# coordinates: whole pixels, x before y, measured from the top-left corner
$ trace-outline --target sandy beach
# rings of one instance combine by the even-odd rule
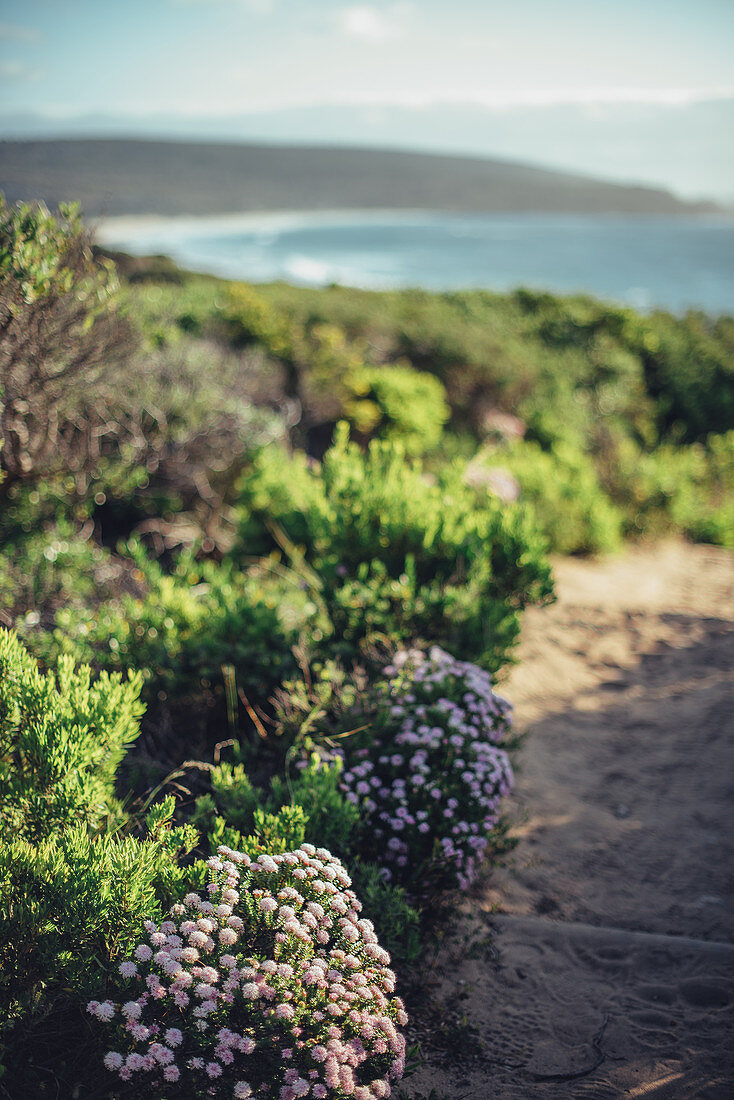
[[[112,216],[88,219],[98,241],[102,246],[125,240],[132,245],[139,240],[147,240],[152,236],[169,236],[173,242],[182,234],[200,234],[248,232],[270,233],[305,225],[352,225],[355,220],[380,223],[393,220],[402,224],[413,219],[419,224],[436,217],[436,212],[428,210],[366,209],[303,210],[279,210],[251,212],[237,212],[209,215],[172,215],[144,214]]]

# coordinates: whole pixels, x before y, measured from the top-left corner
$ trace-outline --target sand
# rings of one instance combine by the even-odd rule
[[[462,933],[473,937],[473,949],[459,935],[443,948],[427,985],[436,1021],[463,1013],[476,1034],[477,1052],[472,1054],[459,1026],[454,1039],[424,1042],[428,1063],[407,1083],[406,1096],[457,1100],[648,1097],[658,1100],[730,1100],[734,1089],[734,554],[672,541],[602,562],[557,561],[557,604],[526,613],[518,664],[500,688],[516,705],[516,724],[528,735],[520,755],[513,815],[519,843],[504,866],[468,900]]]

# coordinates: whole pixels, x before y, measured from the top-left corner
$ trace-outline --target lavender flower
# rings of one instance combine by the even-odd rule
[[[511,705],[493,692],[490,675],[475,665],[457,660],[436,646],[426,655],[416,650],[399,652],[385,670],[383,719],[371,759],[364,759],[363,749],[347,758],[341,780],[346,797],[359,805],[375,840],[373,857],[386,866],[387,877],[403,882],[415,892],[421,890],[421,882],[439,875],[450,884],[466,889],[476,875],[491,831],[497,823],[500,799],[514,785],[508,754],[500,747],[511,721]]]

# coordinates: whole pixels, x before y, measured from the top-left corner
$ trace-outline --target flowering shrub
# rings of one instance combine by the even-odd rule
[[[138,1078],[148,1094],[186,1087],[192,1095],[223,1097],[333,1098],[349,1096],[359,1100],[387,1097],[403,1071],[405,1043],[396,1026],[408,1022],[401,999],[392,996],[396,982],[387,953],[380,947],[370,921],[359,918],[360,906],[341,863],[324,849],[305,844],[300,849],[280,855],[260,855],[257,861],[223,846],[208,863],[211,873],[208,901],[192,893],[160,925],[147,921],[146,937],[120,967],[120,974],[135,983],[136,991],[121,1007],[110,1001],[88,1003],[89,1013],[117,1028],[118,1048],[105,1054],[104,1066],[124,1081]]]
[[[180,866],[197,842],[197,833],[188,825],[173,826],[174,798],[170,797],[149,809],[144,836],[91,830],[82,822],[59,826],[46,838],[25,839],[22,832],[0,844],[0,895],[3,899],[3,918],[0,930],[0,1095],[7,1097],[39,1097],[45,1094],[50,1064],[61,1096],[97,1096],[98,1071],[90,1078],[91,1049],[89,1028],[84,1027],[83,1004],[89,997],[99,995],[115,964],[133,947],[143,919],[160,919],[174,900],[183,896],[193,868]]]
[[[223,844],[256,858],[262,853],[284,853],[316,839],[350,866],[354,889],[373,919],[380,943],[388,950],[396,967],[413,965],[420,953],[419,916],[400,887],[385,881],[379,865],[359,860],[362,827],[359,808],[346,798],[340,783],[343,761],[341,757],[325,758],[314,752],[296,762],[296,770],[288,778],[272,777],[269,788],[253,786],[240,759],[242,754],[236,743],[233,747],[236,764],[223,763],[210,770],[211,793],[198,796],[191,822],[207,838],[211,852]]]
[[[362,748],[352,755],[341,778],[348,800],[360,806],[365,819],[365,835],[372,837],[373,857],[383,863],[388,879],[404,882],[413,892],[436,880],[465,889],[476,875],[478,863],[488,844],[488,834],[497,823],[500,798],[512,788],[513,778],[507,753],[499,747],[510,724],[510,704],[493,692],[490,676],[475,665],[457,660],[436,646],[426,656],[418,651],[400,651],[384,672],[390,678],[384,686],[387,710],[373,750]]]

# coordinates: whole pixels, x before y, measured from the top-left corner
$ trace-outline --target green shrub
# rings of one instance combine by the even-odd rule
[[[115,774],[128,746],[139,734],[141,676],[101,675],[93,682],[88,667],[74,668],[71,658],[61,657],[55,673],[43,674],[13,634],[1,630],[0,637],[0,890],[4,905],[0,952],[0,1059],[4,1073],[2,1084],[10,1095],[43,1095],[50,1078],[62,1083],[69,1096],[88,1072],[89,1032],[80,1014],[85,998],[120,984],[113,969],[121,954],[128,950],[142,920],[160,912],[179,896],[189,878],[179,862],[193,847],[198,836],[190,826],[172,828],[173,797],[151,808],[146,820],[146,836],[135,837],[114,792]]]
[[[730,317],[714,319],[695,312],[679,318],[660,311],[647,316],[582,295],[564,297],[522,289],[508,296],[480,290],[434,293],[418,290],[376,292],[336,286],[318,290],[277,284],[257,288],[272,306],[301,324],[327,323],[340,326],[350,340],[367,339],[386,362],[405,356],[416,368],[437,374],[447,389],[454,428],[469,427],[480,436],[485,411],[496,406],[520,416],[530,424],[542,413],[547,425],[584,448],[590,444],[597,423],[615,421],[629,436],[652,444],[658,436],[699,442],[710,432],[721,434],[734,427],[732,368],[734,361],[734,323]]]
[[[126,548],[138,596],[123,592],[95,607],[89,606],[85,612],[58,610],[51,646],[72,652],[75,656],[109,669],[124,669],[134,664],[144,676],[148,700],[161,699],[161,694],[178,700],[201,701],[201,692],[215,684],[222,695],[222,666],[234,667],[237,686],[259,699],[265,699],[286,675],[292,674],[296,668],[292,647],[298,639],[300,611],[288,606],[282,588],[268,588],[260,578],[209,562],[197,563],[192,555],[182,555],[172,573],[165,572],[160,563],[148,557],[140,544],[132,542]],[[303,601],[305,619],[314,606]]]
[[[529,504],[536,522],[554,552],[564,554],[609,552],[618,549],[621,543],[622,517],[602,488],[593,461],[570,443],[556,442],[546,451],[536,442],[522,440],[505,449],[489,453],[471,466],[478,472],[490,470],[493,465],[506,470],[518,480],[521,500]]]
[[[628,531],[655,535],[670,530],[678,530],[697,541],[708,542],[730,547],[734,546],[734,431],[725,434],[709,436],[706,443],[680,447],[664,444],[648,454],[629,443],[619,446],[610,490],[625,510]]]
[[[301,323],[329,322],[340,326],[351,340],[366,339],[384,363],[405,357],[418,369],[436,375],[447,389],[454,430],[467,428],[481,438],[486,414],[499,407],[530,420],[542,409],[565,435],[571,426],[579,443],[586,443],[596,411],[595,395],[613,413],[637,422],[648,416],[642,364],[619,335],[619,311],[588,298],[557,298],[530,294],[500,295],[481,290],[438,294],[418,290],[374,292],[337,288],[316,291],[279,285],[258,288],[276,306]]]
[[[238,844],[248,852],[253,844],[271,852],[288,850],[289,843],[320,838],[330,843],[330,849],[346,860],[355,846],[360,814],[344,797],[340,789],[341,761],[326,763],[315,753],[307,760],[299,760],[293,774],[286,779],[276,774],[265,789],[253,784],[247,766],[243,761],[247,755],[234,745],[235,762],[214,766],[209,773],[211,793],[198,797],[192,820],[198,829],[208,837],[212,849],[235,838],[233,834],[224,830],[236,830]],[[302,828],[301,836],[291,833],[294,828]],[[294,808],[300,812],[295,817],[287,812]]]
[[[421,453],[437,443],[449,414],[442,383],[432,374],[416,371],[405,359],[383,366],[369,363],[370,347],[365,339],[350,339],[340,326],[315,319],[298,321],[289,314],[274,307],[258,289],[239,283],[230,285],[224,316],[229,336],[235,345],[256,345],[285,366],[286,394],[300,397],[309,425],[344,419],[364,438],[378,437],[400,439],[409,453]]]
[[[95,828],[107,817],[120,815],[113,788],[115,773],[128,745],[139,735],[139,721],[144,709],[139,700],[143,677],[136,673],[124,681],[119,674],[102,673],[93,684],[89,667],[75,668],[71,657],[60,657],[56,673],[43,674],[13,634],[0,629],[0,807],[2,811],[1,837],[39,842],[65,826],[77,823]]]
[[[337,287],[315,290],[277,284],[255,288],[239,285],[224,289],[214,282],[200,293],[212,325],[218,296],[226,299],[222,315],[230,320],[222,331],[270,356],[268,378],[275,379],[277,362],[285,375],[273,385],[298,398],[304,414],[293,435],[319,455],[330,423],[338,416],[348,420],[361,443],[374,436],[401,439],[407,452],[419,454],[431,446],[440,425],[440,389],[428,394],[426,377],[444,386],[451,412],[450,431],[441,437],[441,459],[457,450],[456,431],[475,442],[485,440],[497,410],[519,416],[526,425],[526,439],[556,457],[555,470],[564,486],[542,522],[560,548],[566,534],[559,510],[567,507],[571,516],[568,542],[574,553],[609,548],[615,544],[618,519],[596,491],[587,467],[593,462],[597,477],[617,505],[623,502],[625,489],[613,490],[615,453],[629,443],[642,455],[653,453],[658,444],[704,443],[708,433],[723,434],[734,426],[731,375],[734,327],[730,318],[711,319],[695,313],[679,318],[660,312],[646,316],[584,296],[563,297],[523,290],[508,296],[475,291],[434,294],[422,290],[373,292]],[[699,523],[687,508],[684,530],[693,538],[726,538],[727,518],[717,513]],[[543,506],[539,474],[531,452],[521,463],[541,515]],[[575,504],[570,489],[578,470],[584,487]],[[165,310],[176,312],[169,288],[156,288],[166,300]],[[588,521],[578,514],[585,498],[591,505]],[[190,332],[214,331],[202,323]],[[649,514],[661,514],[651,500]]]
[[[237,344],[245,344],[254,343],[262,345],[275,357],[292,359],[295,355],[293,334],[288,318],[278,310],[255,288],[244,283],[231,283],[227,288],[227,295],[223,315],[231,340]]]
[[[506,660],[519,632],[519,612],[526,604],[546,600],[551,594],[550,570],[543,556],[542,541],[523,512],[488,499],[479,507],[472,491],[461,483],[460,467],[449,467],[438,485],[425,476],[420,463],[407,461],[403,447],[387,442],[372,442],[365,456],[343,427],[319,468],[297,454],[291,458],[271,449],[264,452],[240,482],[240,552],[255,553],[278,541],[278,531],[284,532],[289,543],[302,550],[307,564],[315,573],[332,623],[334,648],[349,655],[360,642],[381,635],[397,643],[418,637],[452,646],[457,654],[471,656],[495,670]]]
[[[681,319],[662,312],[657,312],[648,317],[633,316],[627,329],[626,338],[642,363],[647,390],[655,401],[657,422],[662,436],[681,442],[703,441],[709,433],[724,433],[734,427],[734,322],[731,317],[711,318],[701,313],[691,312]]]
[[[197,835],[188,827],[170,828],[173,798],[153,808],[147,818],[148,835],[142,839],[108,833],[94,836],[81,824],[65,825],[38,843],[16,838],[0,846],[0,891],[5,903],[0,944],[0,1081],[8,1096],[76,1095],[81,1086],[96,1092],[100,1073],[90,1067],[98,1045],[83,1017],[83,1004],[92,996],[103,997],[120,989],[121,979],[115,968],[131,949],[144,919],[156,919],[184,892],[190,875],[180,867],[180,859],[193,847]]]
[[[407,454],[421,454],[437,445],[449,416],[444,386],[436,377],[426,372],[416,371],[406,362],[376,367],[366,367],[345,380],[355,396],[344,404],[344,416],[361,435],[401,442]]]

